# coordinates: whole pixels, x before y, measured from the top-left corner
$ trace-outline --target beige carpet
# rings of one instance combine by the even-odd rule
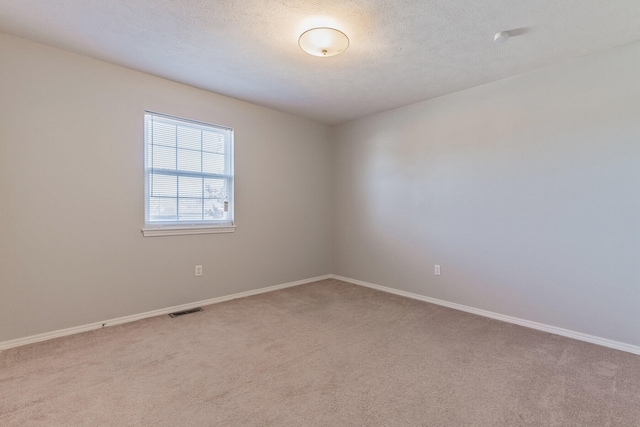
[[[254,426],[640,426],[640,357],[625,353],[332,280],[328,280],[206,307],[204,311],[173,319],[163,316],[0,352],[0,426],[145,425]]]

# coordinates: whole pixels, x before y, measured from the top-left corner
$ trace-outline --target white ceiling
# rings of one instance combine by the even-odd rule
[[[640,0],[246,0],[0,0],[0,31],[16,35],[215,92],[330,124],[338,123],[489,82],[640,39]],[[304,54],[297,45],[297,38],[304,30],[317,26],[332,26],[346,33],[352,42],[346,53],[330,58],[319,58]],[[493,44],[493,34],[503,30],[511,30],[512,37],[506,44]]]

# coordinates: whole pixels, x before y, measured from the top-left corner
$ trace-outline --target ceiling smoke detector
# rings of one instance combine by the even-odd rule
[[[510,36],[508,32],[506,31],[502,31],[497,33],[494,35],[494,42],[497,43],[504,43],[508,40]]]

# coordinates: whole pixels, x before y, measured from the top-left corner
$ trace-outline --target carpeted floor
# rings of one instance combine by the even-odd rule
[[[0,426],[146,425],[251,426],[640,426],[640,357],[634,355],[332,280],[324,281],[205,307],[203,311],[174,319],[163,316],[8,350],[0,353]]]

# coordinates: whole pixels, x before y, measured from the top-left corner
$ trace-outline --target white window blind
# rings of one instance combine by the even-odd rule
[[[145,225],[154,227],[232,226],[233,220],[233,130],[225,127],[148,112],[145,115]]]

